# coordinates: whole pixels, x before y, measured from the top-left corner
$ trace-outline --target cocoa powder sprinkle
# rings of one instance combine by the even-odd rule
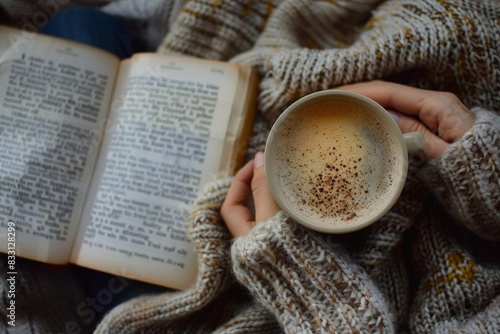
[[[336,215],[343,220],[348,221],[357,217],[357,212],[360,204],[357,201],[356,196],[358,193],[369,193],[362,182],[358,180],[359,176],[359,172],[353,171],[357,168],[350,168],[345,164],[336,165],[331,163],[325,163],[323,171],[309,178],[310,192],[306,197],[305,204],[316,209],[318,213],[326,217]],[[338,178],[339,172],[346,177]]]

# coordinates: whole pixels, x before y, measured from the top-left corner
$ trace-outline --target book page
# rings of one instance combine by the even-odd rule
[[[190,284],[196,275],[196,258],[187,235],[188,215],[201,187],[220,169],[220,160],[227,135],[239,75],[237,65],[186,58],[166,58],[156,55],[140,55],[123,64],[114,99],[119,105],[114,109],[110,118],[110,127],[103,144],[108,155],[99,160],[96,175],[100,175],[93,184],[91,194],[94,202],[85,213],[83,220],[89,222],[82,234],[82,245],[74,259],[77,264],[103,270],[111,270],[132,278],[181,289]],[[125,264],[132,264],[134,272],[124,272]]]
[[[54,263],[67,263],[69,257],[100,144],[98,131],[105,119],[118,65],[118,59],[101,51],[58,39],[28,33],[0,26],[0,145],[1,149],[0,157],[0,234],[6,233],[9,221],[16,226],[16,251],[18,256]],[[6,251],[6,243],[0,243],[1,251]]]

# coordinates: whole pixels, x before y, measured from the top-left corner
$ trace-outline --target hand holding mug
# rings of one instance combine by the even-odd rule
[[[267,220],[277,213],[280,209],[274,200],[269,190],[264,170],[264,156],[263,152],[258,152],[253,160],[250,161],[236,173],[225,200],[221,208],[221,215],[233,237],[238,237],[246,235],[250,229],[254,227],[257,223]],[[255,207],[255,213],[248,206],[249,201],[253,202]]]
[[[349,91],[364,95],[387,109],[403,133],[416,132],[422,133],[425,139],[424,153],[428,159],[440,156],[449,145],[460,138],[474,123],[474,115],[460,102],[456,96],[450,93],[425,90],[382,81],[373,81],[339,87],[340,90]],[[233,236],[241,236],[246,234],[257,222],[268,219],[281,209],[274,200],[268,185],[262,164],[263,155],[260,151],[257,156],[238,172],[220,211]],[[255,216],[247,205],[248,198],[254,196]]]
[[[279,207],[297,222],[313,230],[328,233],[345,233],[355,231],[374,223],[392,207],[399,197],[405,183],[408,170],[408,152],[421,151],[424,147],[423,135],[418,132],[403,134],[389,113],[375,101],[363,95],[351,91],[335,89],[316,92],[303,97],[288,107],[274,123],[267,140],[265,151],[265,170],[270,190]]]
[[[358,83],[339,87],[339,89],[346,90],[361,94],[372,99],[388,110],[396,121],[403,133],[416,131],[423,133],[425,140],[424,154],[428,158],[435,158],[440,156],[450,144],[460,139],[463,135],[474,124],[474,114],[453,94],[446,92],[431,91],[383,81],[369,81],[371,82]]]

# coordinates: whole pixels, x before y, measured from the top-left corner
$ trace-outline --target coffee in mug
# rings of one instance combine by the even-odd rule
[[[344,233],[360,229],[376,221],[394,205],[402,190],[406,177],[408,165],[408,155],[407,140],[411,150],[423,148],[423,136],[418,133],[409,134],[406,141],[391,116],[380,105],[364,96],[350,92],[337,90],[329,90],[311,94],[292,104],[278,119],[271,130],[265,149],[265,169],[272,194],[281,208],[297,221],[314,230],[332,233]]]

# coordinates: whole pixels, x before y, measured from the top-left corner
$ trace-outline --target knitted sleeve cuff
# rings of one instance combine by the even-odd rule
[[[482,109],[477,108],[473,110],[476,114],[476,121],[472,128],[458,141],[452,144],[439,158],[429,161],[419,172],[420,177],[442,204],[451,216],[481,237],[491,240],[500,240],[500,180],[499,176],[500,158],[500,116]]]
[[[391,332],[393,324],[386,303],[379,292],[361,269],[348,259],[342,251],[330,247],[320,238],[313,233],[290,220],[282,211],[269,220],[256,226],[247,236],[236,239],[232,247],[233,270],[237,279],[250,290],[255,297],[266,307],[272,311],[288,332],[306,333],[313,332]]]

